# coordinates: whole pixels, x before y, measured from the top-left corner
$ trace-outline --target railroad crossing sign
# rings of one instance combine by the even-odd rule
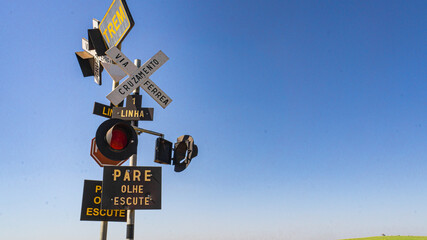
[[[98,85],[102,85],[102,77],[101,73],[103,69],[102,63],[109,64],[107,63],[113,64],[112,60],[105,55],[106,48],[101,35],[98,28],[99,24],[99,20],[93,19],[93,29],[89,29],[88,32],[89,40],[82,38],[82,44],[83,52],[76,52],[76,55],[83,73],[84,77],[89,76],[94,76],[94,80]]]
[[[102,62],[101,60],[101,63],[104,68],[115,82],[118,82],[127,75],[122,69],[112,62]],[[103,56],[106,57],[108,56]]]
[[[112,63],[112,60],[106,56],[98,56],[95,50],[89,50],[89,42],[87,39],[83,38],[82,39],[82,47],[85,52],[89,53],[93,58],[94,63],[93,64],[93,70],[94,80],[98,85],[102,85],[102,75],[101,75],[103,68],[101,64],[101,62]]]
[[[112,109],[114,109],[110,106],[95,102],[94,107],[93,114],[101,116],[108,118],[111,118],[112,114]]]
[[[90,59],[91,63],[90,69],[87,70],[86,76],[94,76],[94,80],[98,85],[102,85],[102,76],[101,74],[104,68],[115,82],[119,82],[121,79],[127,75],[122,69],[115,64],[113,62],[107,55],[102,56],[98,56],[95,49],[89,50],[89,42],[86,38],[82,38],[82,47],[84,51],[75,53],[80,57],[84,59]]]
[[[96,144],[95,138],[94,137],[91,141],[91,149],[90,156],[97,162],[100,167],[109,166],[119,166],[123,164],[123,163],[127,161],[127,159],[120,161],[115,161],[108,158],[103,155],[99,150]]]
[[[84,186],[82,204],[81,214],[80,220],[93,221],[109,221],[126,222],[127,218],[127,214],[126,210],[101,209],[101,199],[102,185],[102,181],[90,180],[84,180]]]
[[[103,189],[101,195],[101,208],[106,209],[161,209],[161,191],[162,171],[162,167],[137,167],[135,166],[123,167],[108,166],[104,167],[103,178]]]
[[[104,52],[125,72],[130,76],[122,82],[119,86],[107,95],[107,98],[115,105],[119,104],[125,98],[132,93],[132,91],[139,87],[143,88],[161,107],[166,108],[173,100],[163,92],[149,77],[165,63],[169,59],[161,50],[140,67],[138,68],[116,47],[112,47],[108,51]]]
[[[152,121],[153,119],[154,109],[152,108],[141,108],[142,99],[142,95],[131,95],[126,98],[126,107],[113,107],[112,110],[111,114],[111,118],[116,118],[124,120],[145,120]]]
[[[103,56],[98,56],[96,51],[93,50],[89,51],[89,47],[87,39],[85,43],[82,42],[83,48],[84,49],[95,57],[95,64],[99,65],[95,67],[94,72],[96,69],[96,67],[102,71],[102,67],[106,69],[106,70],[114,81],[117,82],[121,80],[122,78],[126,76],[126,73],[124,72],[115,64],[113,62],[110,58],[103,53]],[[99,32],[100,21],[93,19],[93,29],[98,29]],[[97,81],[96,72],[94,73],[95,77],[95,82],[96,82],[100,85],[102,85],[97,82],[101,82],[101,78],[100,73],[98,73],[99,77],[99,81]],[[98,44],[100,45],[104,44],[104,42],[101,43]]]
[[[134,25],[134,22],[126,3],[126,1],[122,0],[113,0],[113,1],[104,17],[99,25],[99,29],[103,37],[105,42],[109,48],[114,46],[118,46],[129,32]]]

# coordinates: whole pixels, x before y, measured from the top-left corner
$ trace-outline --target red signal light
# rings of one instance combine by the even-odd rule
[[[128,144],[128,137],[126,131],[124,129],[117,126],[110,129],[110,130],[107,134],[107,142],[110,146],[113,149],[117,150],[121,150],[125,148]]]

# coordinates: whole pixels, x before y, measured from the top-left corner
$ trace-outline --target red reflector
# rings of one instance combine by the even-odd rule
[[[123,129],[119,128],[115,128],[112,130],[112,134],[111,139],[109,143],[111,147],[112,148],[116,150],[120,150],[124,149],[127,145],[128,141],[128,138],[126,133]]]

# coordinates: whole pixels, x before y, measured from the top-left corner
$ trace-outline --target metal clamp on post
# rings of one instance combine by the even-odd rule
[[[164,138],[164,134],[156,132],[149,130],[144,129],[136,127],[134,127],[135,131],[137,131],[137,134],[140,135],[142,133],[146,133],[158,136],[161,138]]]

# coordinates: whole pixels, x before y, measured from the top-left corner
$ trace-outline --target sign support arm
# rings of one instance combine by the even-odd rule
[[[147,133],[153,135],[160,136],[158,137],[164,138],[164,134],[156,132],[149,130],[136,127],[133,128],[137,131],[138,131],[138,134],[143,133]]]

